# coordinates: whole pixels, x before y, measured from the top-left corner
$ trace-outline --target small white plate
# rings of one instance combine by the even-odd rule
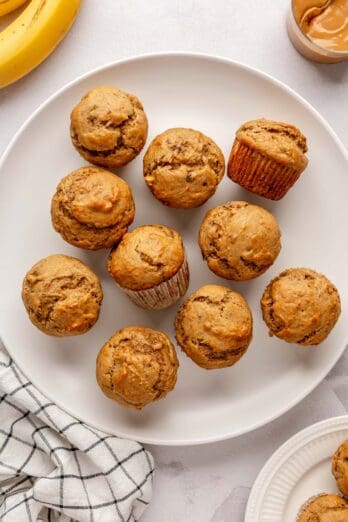
[[[348,438],[348,415],[329,419],[315,424],[303,430],[284,443],[269,459],[259,474],[252,489],[248,503],[244,522],[294,522],[300,509],[309,498],[322,493],[329,493],[340,494],[331,471],[331,459],[339,445]]]
[[[116,63],[88,74],[62,89],[37,110],[14,138],[0,164],[0,227],[2,248],[0,259],[0,332],[5,345],[24,372],[47,396],[73,415],[105,431],[146,442],[177,445],[209,442],[239,435],[261,426],[287,411],[302,399],[323,379],[342,353],[347,342],[348,280],[348,249],[344,227],[348,220],[347,195],[348,191],[347,156],[343,147],[329,126],[311,106],[287,87],[266,75],[225,59],[189,54],[166,54],[140,57]],[[208,372],[196,366],[181,352],[177,387],[166,399],[150,405],[140,412],[125,409],[105,397],[97,386],[95,378],[95,359],[99,349],[115,330],[130,324],[147,325],[167,332],[173,337],[173,321],[178,305],[162,312],[149,312],[139,309],[123,295],[108,275],[106,268],[107,251],[87,252],[70,246],[53,230],[50,220],[50,200],[57,184],[63,176],[84,163],[71,144],[69,134],[69,118],[71,109],[88,89],[101,84],[113,84],[140,97],[149,118],[149,139],[143,153],[119,173],[130,183],[136,202],[135,226],[146,223],[164,223],[183,233],[191,269],[190,293],[206,282],[227,285],[242,293],[249,300],[254,316],[254,339],[246,355],[232,368]],[[197,128],[210,136],[222,147],[227,161],[235,132],[242,122],[263,116],[296,124],[308,137],[310,166],[283,201],[272,202],[248,193],[225,177],[213,198],[201,208],[187,211],[166,208],[153,197],[143,181],[142,156],[151,139],[166,128],[178,126]],[[101,278],[105,296],[99,321],[87,335],[63,339],[51,338],[39,332],[29,321],[20,297],[22,279],[26,271],[39,259],[53,253],[64,253],[79,257],[90,265]],[[232,199],[255,202],[271,210],[278,219],[283,233],[281,254],[269,271],[258,279],[245,283],[228,282],[213,275],[202,260],[197,240],[200,223],[208,209]],[[339,288],[342,300],[343,316],[326,342],[316,348],[302,348],[270,338],[261,317],[259,300],[268,281],[282,270],[292,266],[308,266],[325,273]]]

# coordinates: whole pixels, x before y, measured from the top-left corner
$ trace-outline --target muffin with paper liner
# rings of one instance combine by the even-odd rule
[[[123,236],[122,240],[111,252],[108,259],[108,271],[118,285],[136,305],[146,309],[161,309],[169,307],[181,298],[187,290],[189,282],[189,272],[184,245],[180,234],[171,228],[161,225],[146,225],[137,228]]]

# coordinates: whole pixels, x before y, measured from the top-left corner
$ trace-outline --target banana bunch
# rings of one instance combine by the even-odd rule
[[[63,38],[70,28],[80,7],[82,0],[31,0],[22,13],[7,27],[0,34],[0,88],[10,84],[28,73],[43,61],[54,49]],[[0,0],[0,15],[5,14],[24,4],[26,0]]]

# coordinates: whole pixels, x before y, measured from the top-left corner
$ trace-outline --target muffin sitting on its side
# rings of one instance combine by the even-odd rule
[[[265,290],[261,300],[263,318],[269,329],[269,335],[274,335],[290,343],[296,343],[302,345],[316,345],[324,341],[335,325],[341,312],[340,299],[337,289],[325,276],[313,270],[305,268],[292,268],[284,271],[269,283]]]
[[[348,522],[348,503],[340,496],[332,494],[321,494],[309,500],[301,509],[298,515],[297,522]]]
[[[247,122],[241,126],[237,132],[232,148],[228,164],[228,175],[232,180],[251,192],[273,200],[280,200],[294,184],[307,165],[308,161],[305,155],[307,148],[306,138],[295,126],[285,123],[264,119],[260,119]]]
[[[196,130],[183,128],[172,128],[155,137],[144,156],[144,178],[153,195],[164,204],[174,208],[191,208],[199,206],[206,202],[215,192],[224,174],[225,166],[223,154],[213,140]]]
[[[261,207],[241,201],[232,201],[212,209],[207,213],[201,225],[199,235],[199,243],[203,257],[207,262],[209,267],[216,275],[228,279],[242,281],[252,279],[261,275],[272,265],[279,253],[281,248],[280,238],[281,234],[278,224],[272,214]]]
[[[148,129],[147,118],[142,105],[136,96],[124,92],[112,86],[99,86],[86,93],[72,111],[70,132],[73,144],[82,157],[94,164],[112,168],[116,168],[124,166],[138,155],[146,141]]]
[[[177,314],[175,321],[176,340],[186,354],[199,366],[206,369],[217,369],[232,366],[244,355],[252,339],[252,315],[247,303],[241,295],[225,287],[216,285],[207,285],[202,287],[187,298]]]
[[[103,297],[102,289],[98,278],[89,267],[76,258],[64,255],[52,255],[39,261],[29,270],[24,279],[22,289],[22,298],[30,320],[36,327],[46,334],[59,337],[79,335],[85,333],[94,325],[98,318]]]
[[[127,183],[116,175],[112,173],[97,167],[82,167],[72,172],[61,180],[52,199],[51,210],[52,223],[56,231],[69,243],[77,247],[92,250],[104,248],[110,248],[121,239],[134,219],[135,208],[132,193]]]
[[[120,330],[113,335],[101,349],[97,357],[96,370],[97,381],[104,394],[111,399],[124,406],[140,409],[152,402],[164,397],[174,388],[177,378],[177,370],[179,365],[175,350],[170,340],[164,333],[148,328],[137,326],[130,326]]]
[[[335,453],[332,460],[332,472],[335,478],[338,487],[342,494],[346,497],[348,497],[348,440],[347,440],[341,444]]]
[[[182,239],[179,233],[165,226],[157,225],[145,225],[126,234],[121,241],[111,252],[108,261],[108,269],[110,274],[119,286],[128,296],[134,302],[139,306],[148,309],[161,309],[172,305],[186,292],[189,282],[189,271]]]

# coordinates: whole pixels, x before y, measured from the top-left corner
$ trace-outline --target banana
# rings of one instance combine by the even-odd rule
[[[6,15],[7,14],[15,10],[25,3],[28,0],[0,0],[0,16]]]
[[[7,86],[27,74],[44,60],[55,48],[69,30],[79,10],[82,0],[32,0],[18,18],[0,33],[0,88]]]

